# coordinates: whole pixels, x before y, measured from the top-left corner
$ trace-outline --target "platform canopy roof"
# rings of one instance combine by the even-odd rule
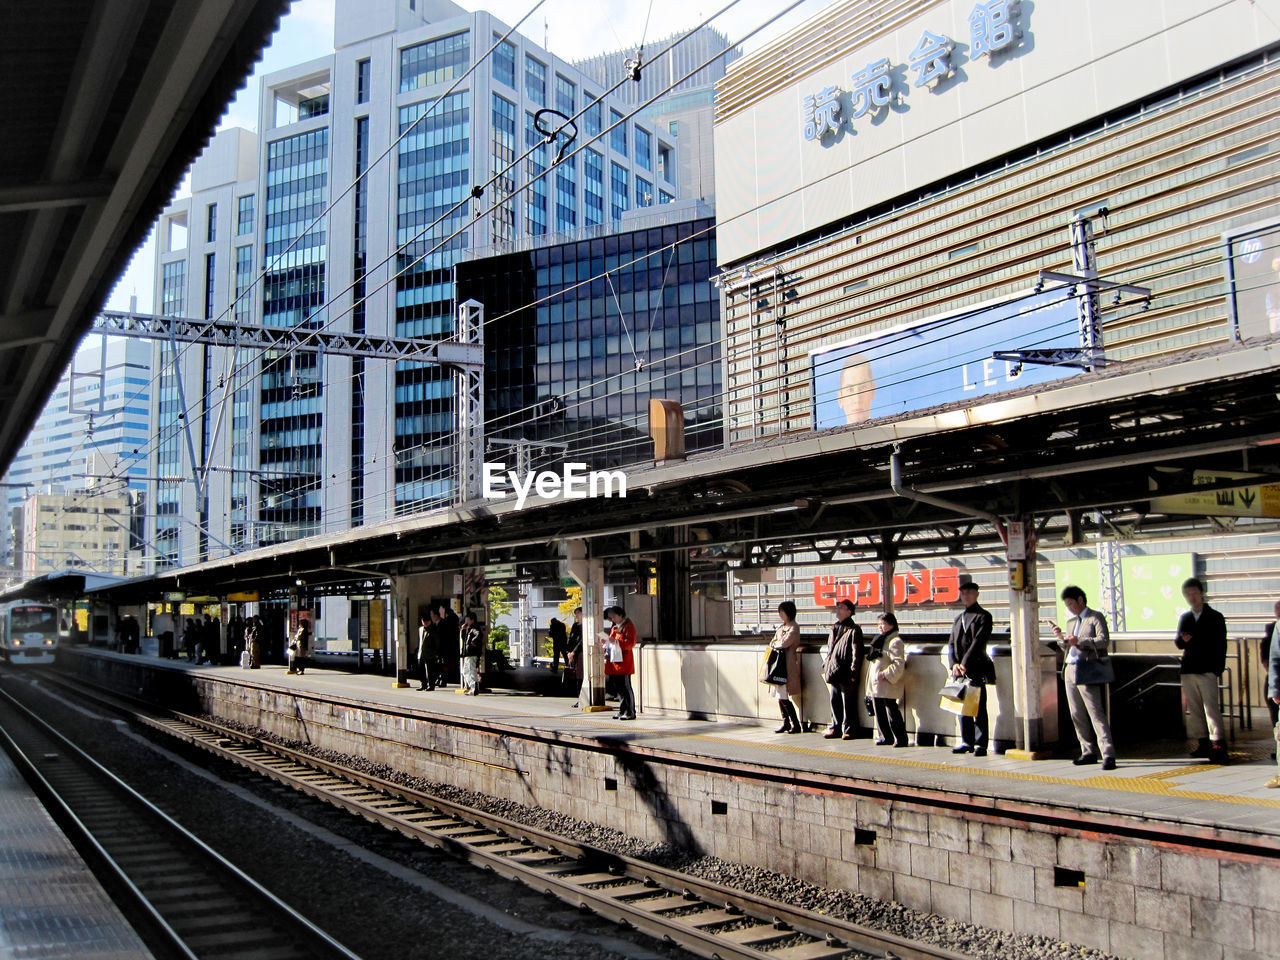
[[[86,594],[118,585],[127,581],[127,577],[67,569],[36,577],[14,586],[0,594],[0,603],[21,599],[35,601],[71,600],[80,598]]]
[[[0,407],[0,473],[8,466],[120,273],[210,137],[233,94],[244,83],[288,5],[288,0],[184,0],[175,3],[134,0],[47,0],[37,3],[5,3],[0,14],[0,126],[5,136],[0,155]]]
[[[560,577],[557,561],[566,540],[582,539],[620,575],[642,576],[642,564],[667,551],[690,550],[693,568],[722,573],[730,561],[768,569],[788,552],[839,555],[842,560],[907,559],[975,551],[1004,555],[997,517],[1030,516],[1042,543],[1077,544],[1093,537],[1184,536],[1189,523],[1222,527],[1232,520],[1155,514],[1151,498],[1280,482],[1280,341],[1279,336],[1263,344],[1207,347],[1174,364],[1151,361],[1116,365],[1050,392],[1031,387],[985,406],[757,442],[691,456],[687,461],[629,466],[627,498],[533,501],[520,510],[512,500],[482,501],[257,549],[109,587],[97,595],[118,602],[139,602],[172,594],[214,596],[247,591],[278,595],[299,586],[313,593],[366,594],[385,577],[502,565],[541,582]],[[896,450],[904,485],[935,499],[933,503],[894,492],[889,465]],[[1204,471],[1230,475],[1206,487]],[[1266,529],[1280,529],[1280,519],[1265,519]]]

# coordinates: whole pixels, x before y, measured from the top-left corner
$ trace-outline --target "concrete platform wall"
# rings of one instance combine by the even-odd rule
[[[719,857],[995,927],[1091,945],[1126,957],[1198,960],[1260,960],[1280,956],[1280,857],[1252,851],[1244,834],[1234,838],[1188,828],[1173,827],[1162,838],[1116,836],[1118,829],[1165,828],[1112,816],[1089,823],[1078,811],[1030,806],[1016,810],[983,798],[743,764],[731,765],[559,734],[499,726],[350,700],[344,704],[252,681],[196,675],[139,661],[71,653],[60,667],[127,692],[143,691],[293,739],[393,766],[399,770],[613,827],[645,840],[674,842]],[[1233,844],[1231,852],[1196,848],[1217,838]]]

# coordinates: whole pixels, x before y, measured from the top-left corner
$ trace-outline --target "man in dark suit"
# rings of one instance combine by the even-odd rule
[[[1183,651],[1180,674],[1186,709],[1188,737],[1197,741],[1197,747],[1189,754],[1194,758],[1206,758],[1216,763],[1227,763],[1225,730],[1220,711],[1219,684],[1225,665],[1227,650],[1227,631],[1224,617],[1204,601],[1204,583],[1194,576],[1183,583],[1182,592],[1190,608],[1180,619],[1174,645]]]
[[[979,585],[971,581],[960,585],[959,592],[964,608],[954,621],[947,650],[947,659],[953,679],[964,678],[980,688],[980,696],[977,717],[960,717],[961,742],[952,750],[956,754],[972,752],[979,757],[986,756],[989,739],[986,684],[995,682],[994,664],[987,652],[987,647],[992,631],[992,616],[978,604]]]

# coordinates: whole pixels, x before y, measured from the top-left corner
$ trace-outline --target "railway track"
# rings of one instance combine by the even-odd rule
[[[241,960],[357,960],[353,954],[199,840],[7,693],[0,689],[0,743],[13,760],[157,958],[189,960],[232,957]]]
[[[93,699],[139,723],[285,785],[498,874],[714,960],[861,960],[868,957],[904,960],[969,960],[965,955],[759,897],[632,858],[625,857],[310,756],[201,718],[175,712],[157,713],[154,707],[107,691],[91,692],[81,683],[74,687],[76,700]]]

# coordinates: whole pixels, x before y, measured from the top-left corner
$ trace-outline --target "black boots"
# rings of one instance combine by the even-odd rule
[[[1190,752],[1189,757],[1197,759],[1207,759],[1211,756],[1210,739],[1206,737],[1198,738],[1198,744],[1196,748]]]
[[[1229,762],[1228,752],[1225,742],[1221,741],[1213,741],[1211,745],[1208,757],[1211,763],[1215,764],[1224,765]]]
[[[783,725],[775,731],[775,733],[800,733],[802,729],[795,706],[788,700],[779,701],[781,714],[783,719]]]

